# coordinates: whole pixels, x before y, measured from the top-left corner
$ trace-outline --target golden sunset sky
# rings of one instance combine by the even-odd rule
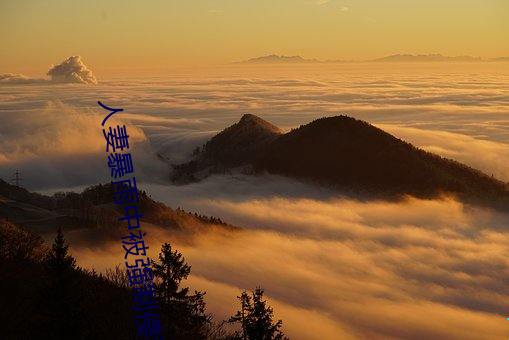
[[[71,55],[80,55],[94,70],[123,69],[135,70],[183,65],[228,63],[274,53],[284,55],[300,55],[306,58],[329,59],[367,59],[402,53],[418,54],[439,53],[446,55],[471,55],[485,58],[509,56],[509,1],[504,0],[257,0],[183,0],[111,1],[3,0],[0,4],[0,72],[44,73],[49,65],[57,63]]]

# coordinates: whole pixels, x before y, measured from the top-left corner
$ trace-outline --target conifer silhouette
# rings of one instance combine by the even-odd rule
[[[251,340],[283,340],[287,339],[280,329],[282,326],[282,321],[280,320],[273,324],[273,310],[263,298],[264,291],[260,288],[256,288],[251,297],[245,290],[238,298],[241,304],[241,309],[227,321],[231,323],[240,323],[242,328],[242,333],[237,332],[234,337],[234,339]]]
[[[173,251],[169,242],[162,245],[159,261],[152,264],[154,278],[155,288],[159,298],[159,304],[162,309],[162,315],[161,319],[163,332],[169,339],[190,339],[197,340],[206,338],[206,329],[209,323],[209,318],[205,314],[204,292],[195,291],[191,296],[189,293],[189,288],[180,288],[182,281],[186,279],[190,273],[191,268],[185,261],[182,255],[177,250]]]

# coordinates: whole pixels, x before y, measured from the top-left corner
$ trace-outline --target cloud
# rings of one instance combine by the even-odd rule
[[[491,230],[491,226],[502,226],[509,220],[507,215],[478,210],[470,210],[454,200],[432,201],[411,199],[403,203],[388,203],[384,202],[364,203],[348,200],[317,201],[313,200],[287,200],[275,198],[241,202],[209,202],[215,212],[227,218],[243,219],[253,231],[231,237],[204,235],[192,245],[181,245],[182,250],[193,266],[195,274],[212,282],[217,282],[244,288],[260,285],[266,288],[269,296],[290,307],[282,318],[295,322],[302,310],[317,311],[321,322],[325,323],[327,315],[352,338],[441,339],[488,339],[505,331],[498,321],[509,299],[509,294],[504,277],[509,268],[504,249],[509,235],[504,231]],[[461,322],[468,324],[468,330],[458,327]],[[384,315],[383,321],[378,322],[377,315]],[[222,252],[215,251],[220,243]],[[474,297],[467,293],[476,291]]]
[[[323,5],[331,2],[331,0],[316,0],[315,4],[316,3],[318,5]]]
[[[509,149],[509,145],[505,143],[500,143],[471,137],[471,136],[443,131],[431,130],[385,124],[379,124],[378,127],[396,136],[414,144],[428,151],[465,163],[490,175],[494,175],[498,179],[509,182]]]
[[[46,101],[43,107],[32,110],[25,108],[25,114],[19,114],[17,108],[11,112],[7,111],[1,116],[0,133],[0,175],[5,179],[10,179],[12,173],[16,168],[21,171],[25,180],[24,185],[32,189],[43,189],[51,183],[50,187],[71,187],[111,181],[105,143],[101,123],[106,113],[97,106],[98,110],[82,109],[57,101]],[[125,125],[129,135],[130,150],[134,163],[135,175],[142,179],[164,178],[170,169],[157,158],[142,130],[115,116],[108,120],[109,126]]]
[[[46,80],[41,79],[37,79],[31,78],[21,74],[5,73],[4,74],[0,74],[0,83],[18,83],[18,84],[43,82]]]
[[[238,307],[235,297],[244,289],[264,288],[277,318],[283,319],[284,331],[291,337],[302,339],[338,339],[463,339],[476,340],[502,337],[508,331],[503,321],[509,299],[508,281],[509,265],[506,249],[509,235],[505,227],[509,221],[509,215],[464,205],[452,199],[426,200],[410,198],[402,202],[363,202],[339,198],[319,199],[278,197],[257,197],[254,182],[250,193],[246,193],[247,185],[237,188],[238,193],[244,192],[243,198],[234,193],[216,192],[221,198],[212,198],[211,184],[206,181],[192,195],[179,196],[180,188],[166,187],[166,195],[180,201],[186,207],[198,208],[200,213],[209,213],[247,227],[245,231],[230,233],[204,232],[183,236],[146,225],[150,256],[156,256],[161,242],[170,241],[193,267],[189,284],[192,289],[206,290],[207,308],[220,320],[233,315]],[[71,250],[81,264],[101,270],[120,261],[123,257],[117,244],[98,249],[75,247]],[[274,182],[270,183],[277,188],[287,184]]]
[[[98,83],[96,78],[92,73],[92,72],[82,61],[80,56],[71,56],[58,65],[54,65],[48,70],[47,74],[51,79],[42,79],[32,78],[21,74],[5,73],[0,75],[0,84],[44,84],[67,83],[94,84]]]
[[[80,56],[71,56],[61,63],[57,65],[51,67],[47,73],[48,76],[50,76],[53,82],[74,83],[93,84],[97,84],[97,80],[93,75],[91,70],[83,63]]]
[[[506,276],[509,271],[509,263],[505,251],[509,236],[506,230],[509,215],[463,204],[450,198],[431,200],[408,198],[402,202],[363,202],[335,197],[332,193],[273,176],[253,178],[215,176],[201,183],[183,187],[164,186],[157,190],[150,186],[148,190],[157,198],[202,213],[214,215],[232,223],[246,227],[246,231],[229,235],[204,234],[183,242],[170,235],[158,234],[153,240],[173,240],[193,266],[193,288],[208,290],[209,308],[220,318],[226,318],[235,312],[233,296],[243,289],[252,289],[256,284],[264,287],[289,334],[304,339],[314,339],[318,333],[322,339],[332,339],[339,334],[346,339],[431,339],[486,339],[504,335],[504,326],[499,324],[509,299]],[[304,314],[315,321],[307,332],[300,327]],[[458,327],[463,322],[468,323],[467,328]],[[385,316],[381,322],[375,321],[381,315]]]
[[[350,10],[349,9],[348,7],[342,7],[341,10],[342,12],[346,12]]]

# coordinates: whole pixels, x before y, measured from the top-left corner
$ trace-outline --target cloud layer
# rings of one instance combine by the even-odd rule
[[[164,78],[127,78],[106,80],[97,86],[82,88],[51,82],[53,86],[25,86],[23,77],[12,75],[4,77],[11,80],[0,87],[1,109],[3,113],[0,120],[5,131],[10,124],[9,117],[25,117],[41,115],[48,107],[56,107],[61,104],[78,115],[93,113],[102,114],[96,103],[100,100],[114,107],[123,107],[124,111],[116,115],[142,130],[151,149],[173,163],[182,162],[191,151],[223,128],[234,123],[245,113],[256,114],[288,130],[322,116],[328,115],[347,114],[373,123],[400,137],[428,150],[459,160],[509,182],[507,167],[509,156],[507,152],[509,121],[508,117],[509,93],[505,85],[509,79],[509,75],[490,65],[447,65],[446,70],[439,65],[391,65],[345,64],[340,65],[325,65],[262,67],[231,66],[205,70],[182,70]],[[30,144],[30,135],[22,132],[32,128],[29,120],[25,119],[27,126],[13,126],[4,134],[22,145]],[[71,74],[81,67],[78,58],[73,57],[53,69],[65,79],[76,79]],[[8,157],[5,150],[0,154],[0,175],[7,177],[15,170],[12,155]],[[44,180],[48,188],[54,187],[53,176],[49,176]],[[87,71],[77,71],[82,79],[89,79]],[[7,158],[11,160],[6,168],[1,162]],[[85,175],[92,182],[93,175]]]
[[[326,199],[296,198],[296,193],[281,191],[285,196],[259,198],[255,183],[233,186],[230,200],[225,193],[215,200],[207,195],[219,179],[213,178],[195,188],[193,197],[184,193],[182,188],[167,188],[166,195],[184,204],[246,227],[245,231],[233,233],[201,233],[190,236],[177,235],[148,227],[154,257],[163,241],[170,241],[182,252],[192,266],[191,288],[207,290],[208,309],[219,319],[226,319],[236,311],[235,297],[243,289],[265,288],[277,317],[284,320],[285,332],[293,338],[306,339],[366,339],[492,339],[507,336],[506,312],[509,301],[509,291],[506,278],[509,274],[509,263],[506,245],[509,237],[505,227],[509,221],[509,215],[467,206],[451,199],[425,200],[410,198],[403,202],[361,202],[333,197]],[[122,257],[117,244],[96,250],[77,247],[72,250],[85,265],[100,269],[119,262]],[[272,179],[272,185],[283,189],[286,183]]]
[[[3,73],[5,74],[0,74],[0,84],[5,83],[23,84],[34,83],[43,83],[47,80],[41,79],[37,79],[31,78],[21,74],[7,73]]]

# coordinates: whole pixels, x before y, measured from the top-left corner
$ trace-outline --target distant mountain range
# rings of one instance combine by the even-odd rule
[[[484,60],[478,57],[468,56],[453,56],[455,57],[448,56],[444,56],[440,54],[417,55],[405,54],[398,54],[371,60],[369,61],[376,62],[478,62]]]
[[[243,115],[239,122],[227,128],[208,141],[194,156],[193,161],[175,166],[172,179],[178,183],[183,183],[200,180],[211,174],[238,171],[254,175],[268,173],[281,175],[335,188],[342,192],[364,197],[393,198],[409,195],[426,198],[437,197],[443,194],[452,194],[467,202],[505,209],[509,208],[509,187],[504,183],[464,164],[424,151],[385,132],[365,122],[346,116],[338,116],[319,119],[286,133],[270,123],[254,115]]]
[[[250,59],[246,61],[240,62],[243,63],[257,64],[264,63],[315,63],[320,62],[319,60],[315,59],[305,59],[300,56],[281,56],[273,54],[271,55],[263,56]]]
[[[387,56],[380,58],[360,61],[361,62],[509,62],[509,57],[503,57],[483,59],[479,57],[467,56],[444,56],[440,54],[413,55],[411,54],[396,54],[394,55]],[[245,61],[237,62],[243,64],[285,64],[308,63],[334,63],[359,62],[359,61],[345,60],[330,60],[322,61],[315,59],[306,59],[300,56],[283,56],[273,54],[271,55],[263,56],[249,59]]]

